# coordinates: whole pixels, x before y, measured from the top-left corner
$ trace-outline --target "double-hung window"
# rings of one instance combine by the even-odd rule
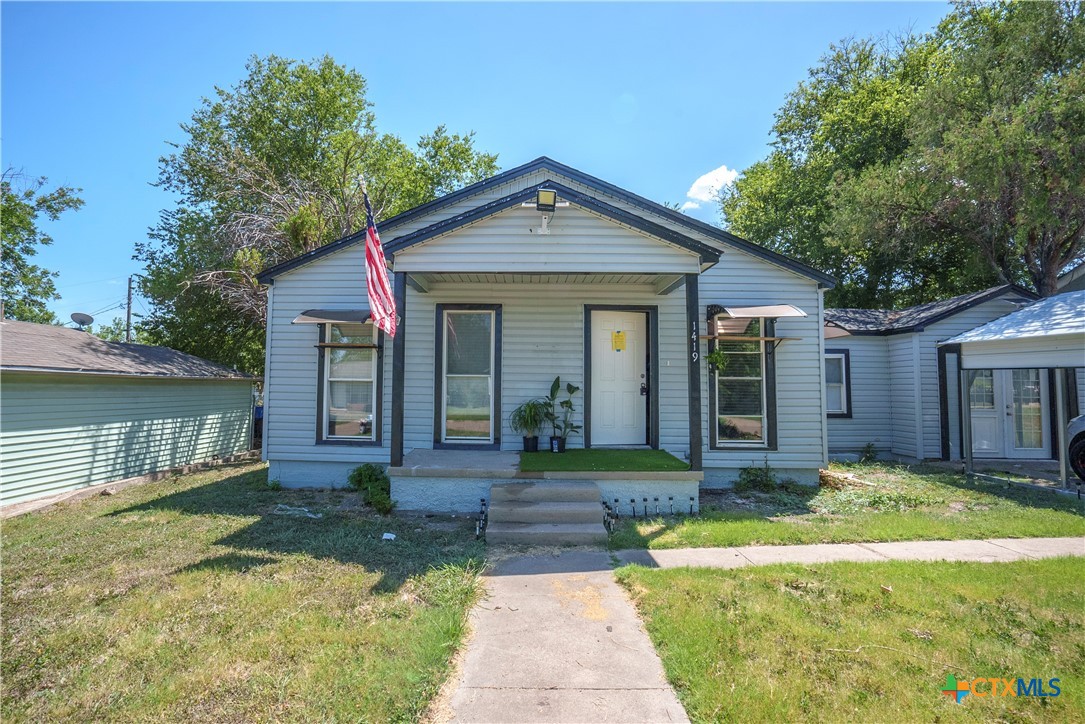
[[[826,413],[829,417],[851,417],[849,350],[826,350],[824,363],[825,371]]]
[[[708,359],[711,364],[714,424],[712,432],[714,446],[723,448],[736,446],[773,447],[775,443],[774,416],[771,411],[775,403],[771,341],[767,343],[764,338],[772,336],[773,322],[762,318],[730,318],[721,315],[710,319],[710,330],[716,338]]]
[[[322,342],[323,358],[322,380],[321,439],[329,441],[377,441],[378,390],[378,353],[375,330],[371,324],[327,324]]]

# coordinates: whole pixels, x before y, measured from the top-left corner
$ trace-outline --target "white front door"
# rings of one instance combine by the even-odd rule
[[[646,445],[647,395],[647,359],[646,312],[609,311],[591,311],[591,445]]]
[[[973,452],[976,457],[1001,458],[1049,458],[1050,454],[1047,443],[1050,438],[1050,415],[1047,376],[1043,370],[1035,369],[976,371],[970,394]]]

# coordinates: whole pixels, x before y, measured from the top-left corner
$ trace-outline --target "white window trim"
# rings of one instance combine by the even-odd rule
[[[843,352],[825,352],[824,359],[826,362],[831,359],[839,360],[841,372],[841,383],[829,383],[828,378],[827,371],[823,370],[825,384],[827,389],[832,385],[838,385],[842,388],[840,398],[842,402],[842,409],[830,409],[828,405],[828,395],[826,395],[826,414],[832,416],[846,416],[850,414],[851,410],[850,406],[851,402],[849,392],[850,382],[848,378],[848,355]]]
[[[760,440],[752,439],[724,439],[719,437],[719,418],[721,414],[719,408],[719,382],[721,377],[715,369],[711,370],[715,403],[715,418],[712,422],[711,432],[716,448],[734,447],[739,448],[768,448],[769,420],[767,386],[768,388],[765,340],[759,340],[761,403],[761,436]],[[759,336],[765,336],[766,318],[759,317]],[[725,376],[722,379],[751,380],[756,378]],[[712,324],[715,328],[715,316]]]
[[[372,442],[376,441],[377,417],[380,413],[377,408],[377,369],[379,355],[376,346],[372,349],[371,372],[371,379],[355,378],[331,378],[331,361],[333,348],[326,348],[323,363],[323,408],[321,412],[322,440]],[[331,406],[331,384],[333,382],[370,382],[372,390],[370,408],[372,412],[371,430],[368,436],[358,435],[354,436],[334,435],[330,434],[331,426],[330,414]],[[330,323],[325,325],[325,340],[332,340],[332,327],[345,325]],[[378,332],[370,322],[362,325],[368,327],[372,330],[371,336],[375,345]]]
[[[441,410],[441,443],[492,445],[495,441],[494,377],[496,350],[496,311],[491,309],[447,309],[443,311],[442,328],[442,346],[441,355],[442,359]],[[459,314],[488,314],[490,318],[490,375],[468,374],[454,374],[450,376],[447,372],[448,350],[448,316]],[[490,428],[488,437],[459,437],[449,436],[447,430],[447,418],[448,380],[450,378],[488,378],[488,387],[490,411]]]

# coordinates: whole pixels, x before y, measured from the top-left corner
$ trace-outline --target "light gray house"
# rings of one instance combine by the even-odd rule
[[[226,457],[248,450],[250,442],[254,379],[231,369],[163,347],[107,342],[80,330],[5,320],[0,321],[0,504],[16,503],[103,483],[138,477],[180,466]]]
[[[1018,310],[1037,298],[1032,292],[1010,284],[902,310],[825,309],[828,438],[830,455],[861,453],[869,444],[881,455],[907,460],[961,460],[965,457],[966,422],[961,419],[960,349],[945,341]],[[1054,371],[1039,366],[1031,369],[977,369],[969,397],[972,449],[975,458],[1053,460],[1057,455],[1055,407],[1053,403]],[[1085,366],[1084,349],[1077,367]],[[1076,401],[1076,391],[1067,392]]]
[[[697,484],[726,485],[746,466],[769,464],[786,476],[813,483],[826,460],[821,295],[834,281],[825,274],[545,157],[379,223],[402,321],[394,340],[375,333],[368,321],[363,234],[348,237],[265,271],[260,278],[268,287],[264,455],[270,464],[270,477],[286,486],[343,485],[349,470],[365,461],[391,466],[394,496],[403,508],[476,509],[492,483],[509,475],[485,472],[498,451],[519,451],[522,441],[509,427],[510,412],[523,400],[546,394],[555,375],[580,386],[575,419],[584,432],[569,439],[569,447],[645,447],[665,450],[689,462],[691,471],[671,480],[624,481],[620,494],[696,494]],[[713,372],[702,356],[720,345],[729,374]],[[557,192],[556,208],[542,212],[540,189]],[[449,465],[464,469],[458,478],[438,477]]]

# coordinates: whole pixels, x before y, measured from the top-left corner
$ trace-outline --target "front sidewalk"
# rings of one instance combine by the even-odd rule
[[[871,562],[890,560],[1001,562],[1062,556],[1085,556],[1085,537],[1066,538],[1036,538],[936,541],[913,541],[878,543],[825,544],[646,550],[623,550],[614,554],[622,564],[638,564],[655,568],[697,567],[730,568],[781,563],[827,563],[840,561]]]
[[[892,560],[1001,562],[1062,556],[1085,556],[1085,537],[735,547],[620,551],[614,554],[599,550],[569,549],[546,555],[528,555],[502,560],[485,578],[488,596],[472,611],[473,631],[448,703],[454,722],[530,722],[687,721],[686,713],[666,679],[660,661],[629,598],[613,578],[614,561],[660,568],[691,567],[730,568],[781,563],[874,562]]]

